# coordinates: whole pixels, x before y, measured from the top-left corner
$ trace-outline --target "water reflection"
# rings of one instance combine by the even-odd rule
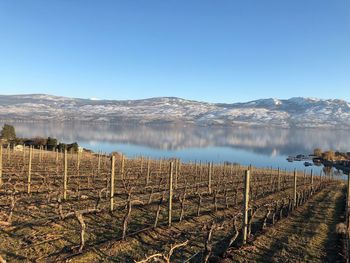
[[[314,129],[244,128],[240,127],[202,127],[187,125],[138,125],[125,123],[118,125],[114,125],[71,123],[54,123],[13,123],[19,136],[33,137],[38,136],[46,137],[50,136],[55,137],[64,142],[77,142],[86,147],[97,151],[101,150],[107,152],[118,150],[130,155],[144,154],[154,157],[169,156],[174,156],[189,160],[195,160],[234,161],[245,164],[251,163],[258,166],[278,166],[304,168],[301,162],[288,164],[284,158],[289,155],[304,154],[311,153],[314,148],[329,149],[344,151],[350,150],[350,138],[346,130]]]
[[[301,153],[309,153],[315,148],[339,150],[340,151],[347,151],[350,147],[350,139],[348,131],[343,130],[313,129],[244,128],[226,127],[202,127],[186,125],[134,125],[128,124],[109,126],[111,125],[71,123],[54,123],[14,123],[18,135],[30,137],[39,136],[45,137],[50,136],[55,137],[62,141],[68,141],[91,142],[91,144],[100,142],[109,143],[125,143],[146,146],[152,148],[164,150],[178,150],[186,148],[221,147],[231,147],[245,149],[267,155],[285,155]]]

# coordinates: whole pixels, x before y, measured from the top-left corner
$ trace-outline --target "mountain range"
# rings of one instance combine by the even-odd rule
[[[103,100],[71,98],[40,94],[28,94],[24,95],[0,95],[0,121],[57,121],[62,122],[66,121],[99,122],[115,124],[123,121],[133,123],[189,123],[203,126],[212,125],[235,126],[255,126],[291,128],[296,127],[329,127],[341,129],[350,128],[350,103],[343,100],[327,100],[297,97],[289,99],[263,99],[240,103],[208,103],[172,97],[163,97],[138,100]]]

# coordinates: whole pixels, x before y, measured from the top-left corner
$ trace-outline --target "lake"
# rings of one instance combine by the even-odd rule
[[[17,135],[21,137],[49,136],[57,138],[60,142],[77,142],[85,148],[108,153],[115,151],[121,152],[129,157],[142,156],[155,158],[170,157],[177,157],[186,162],[193,161],[213,161],[217,163],[226,161],[246,165],[251,164],[258,167],[272,167],[291,170],[295,168],[309,171],[312,167],[318,174],[322,168],[314,166],[305,168],[302,162],[286,162],[288,155],[307,154],[312,153],[314,148],[320,148],[324,150],[332,149],[346,152],[350,150],[350,140],[349,131],[343,130],[319,129],[290,129],[268,128],[220,127],[201,127],[189,125],[138,125],[125,123],[118,125],[75,123],[31,123],[15,122],[10,124],[15,126]]]

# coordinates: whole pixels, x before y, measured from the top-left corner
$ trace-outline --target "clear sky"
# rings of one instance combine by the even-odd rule
[[[268,97],[285,98],[300,96],[346,99],[350,101],[350,0],[344,0],[179,0],[127,0],[123,1],[75,0],[0,0],[0,94],[43,93],[73,97],[115,99],[135,99],[159,96],[172,96],[214,102],[236,102]]]

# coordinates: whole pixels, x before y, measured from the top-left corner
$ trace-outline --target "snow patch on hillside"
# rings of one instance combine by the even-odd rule
[[[297,97],[286,100],[273,98],[257,100],[245,103],[219,104],[194,101],[171,97],[155,98],[140,100],[115,101],[109,100],[83,99],[68,98],[41,94],[28,95],[0,96],[0,119],[23,120],[27,121],[34,120],[83,121],[90,121],[114,123],[123,120],[128,120],[145,123],[150,122],[183,122],[196,123],[202,125],[218,124],[223,125],[246,125],[292,127],[333,127],[350,128],[350,104],[342,100],[324,100],[313,98],[307,98]]]

